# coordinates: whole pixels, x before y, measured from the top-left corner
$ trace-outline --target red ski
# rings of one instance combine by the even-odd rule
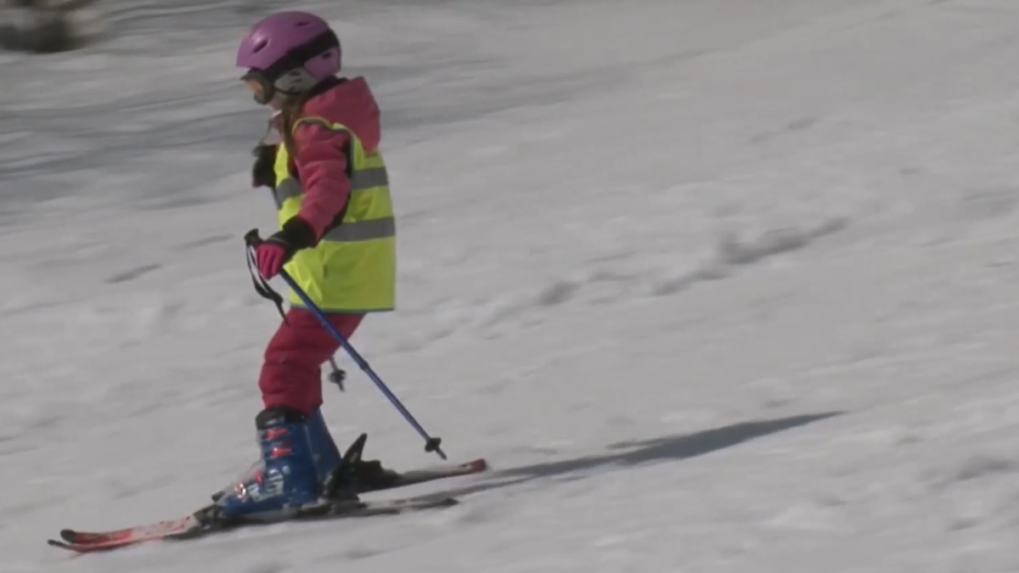
[[[106,531],[81,531],[64,528],[60,533],[62,540],[49,540],[48,545],[80,553],[111,550],[146,542],[190,539],[251,524],[247,523],[224,525],[209,521],[206,511],[216,506],[211,506],[186,517],[126,528]],[[329,519],[389,515],[456,505],[459,501],[450,497],[425,496],[392,500],[362,501],[328,503],[303,509],[300,514],[281,521],[316,519]],[[442,479],[479,473],[489,468],[485,459],[477,459],[462,464],[437,466],[401,472],[383,487],[378,487],[364,492],[398,488]]]
[[[460,502],[454,497],[422,497],[372,501],[351,501],[327,503],[302,508],[296,515],[272,521],[254,521],[225,524],[203,518],[201,514],[216,506],[211,506],[184,518],[98,533],[94,532],[81,532],[68,529],[60,531],[64,541],[49,539],[48,545],[80,553],[107,551],[122,548],[145,542],[193,539],[211,534],[235,530],[246,526],[295,521],[365,517],[400,514],[410,512],[455,506]]]
[[[186,537],[189,532],[200,532],[204,527],[198,520],[194,514],[180,519],[163,521],[151,524],[101,532],[81,532],[66,528],[59,533],[63,541],[48,539],[49,545],[79,552],[101,551],[123,547],[147,541],[166,539],[172,539],[176,537]]]

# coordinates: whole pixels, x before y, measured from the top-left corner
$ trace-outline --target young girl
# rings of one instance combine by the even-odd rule
[[[242,78],[257,102],[277,112],[270,125],[282,142],[261,146],[262,158],[255,163],[253,185],[273,188],[280,229],[256,248],[255,257],[260,275],[271,280],[283,267],[345,337],[351,337],[366,313],[393,310],[395,302],[395,226],[385,165],[378,149],[381,132],[378,106],[364,78],[336,77],[341,68],[341,48],[337,36],[324,20],[310,13],[290,11],[275,14],[256,23],[240,44],[236,64],[247,71]],[[319,500],[324,481],[340,463],[340,456],[319,411],[322,399],[320,366],[338,350],[338,344],[296,296],[290,293],[291,308],[266,349],[259,382],[264,408],[255,418],[261,457],[248,475],[216,497],[222,514],[257,518],[257,514],[283,512],[289,507]]]

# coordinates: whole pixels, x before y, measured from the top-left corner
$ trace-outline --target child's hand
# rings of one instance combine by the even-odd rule
[[[260,274],[267,280],[272,278],[277,275],[282,267],[293,254],[293,249],[286,243],[278,238],[274,235],[256,247],[255,252],[256,263]]]
[[[311,227],[301,217],[295,216],[288,220],[281,230],[260,243],[255,248],[255,261],[260,274],[267,280],[272,279],[297,251],[315,246],[317,240]]]

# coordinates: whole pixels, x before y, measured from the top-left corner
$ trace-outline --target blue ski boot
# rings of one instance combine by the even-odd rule
[[[222,517],[249,520],[272,520],[286,517],[296,512],[301,506],[320,502],[321,494],[320,464],[324,473],[330,461],[338,462],[339,456],[320,414],[307,417],[295,410],[283,407],[264,409],[255,419],[262,459],[250,469],[248,474],[215,501]]]
[[[327,479],[341,463],[341,456],[322,415],[320,409],[316,409],[308,418],[308,434],[319,483],[324,483]]]

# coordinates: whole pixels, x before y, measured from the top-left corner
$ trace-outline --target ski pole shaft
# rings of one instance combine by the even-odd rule
[[[281,270],[279,274],[292,290],[302,301],[307,309],[314,314],[321,324],[340,344],[404,417],[409,424],[417,431],[426,442],[425,450],[429,452],[434,451],[443,459],[448,459],[440,446],[441,438],[430,436],[375,372],[368,363],[353,347],[346,338],[335,327],[302,289],[285,270]]]

